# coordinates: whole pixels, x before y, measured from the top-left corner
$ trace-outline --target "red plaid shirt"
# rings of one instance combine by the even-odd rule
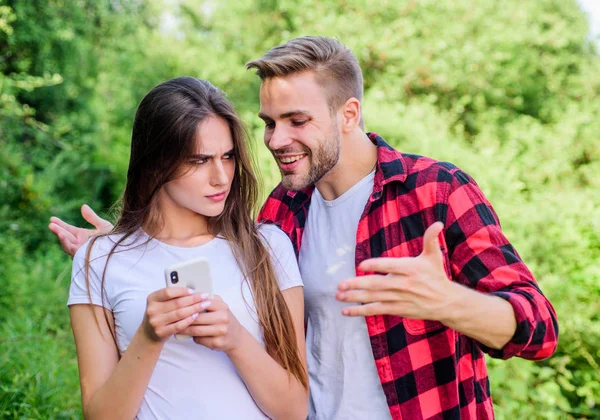
[[[536,360],[550,357],[557,347],[558,327],[555,311],[540,290],[533,276],[502,232],[495,212],[473,179],[453,165],[424,157],[400,153],[392,148],[378,135],[369,132],[369,137],[378,147],[378,160],[373,190],[358,225],[356,236],[356,267],[365,259],[376,257],[414,257],[421,254],[425,229],[436,221],[444,222],[442,247],[447,275],[452,280],[481,292],[499,296],[512,304],[517,322],[517,329],[511,341],[501,350],[494,350],[435,321],[408,319],[396,316],[367,316],[366,321],[376,366],[392,417],[396,419],[490,419],[494,417],[488,376],[483,351],[493,357],[506,359],[515,356]],[[289,191],[279,185],[270,195],[260,213],[259,221],[276,223],[291,238],[298,256],[313,187],[297,192]],[[357,268],[357,275],[371,274],[362,272]]]

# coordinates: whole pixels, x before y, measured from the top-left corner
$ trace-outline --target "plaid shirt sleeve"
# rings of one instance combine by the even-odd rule
[[[516,333],[503,349],[496,350],[479,343],[480,348],[492,357],[506,359],[517,356],[532,360],[540,360],[551,356],[556,349],[558,338],[558,326],[556,313],[550,303],[542,293],[533,276],[502,232],[497,215],[473,179],[468,175],[458,169],[453,172],[447,199],[448,207],[446,223],[445,237],[452,276],[458,282],[481,292],[495,295],[508,301],[513,307],[517,323]]]

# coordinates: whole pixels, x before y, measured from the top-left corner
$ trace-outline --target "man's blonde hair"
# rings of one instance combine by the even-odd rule
[[[263,80],[275,77],[283,77],[288,75],[305,71],[314,71],[317,83],[325,90],[329,108],[331,112],[336,112],[349,98],[355,98],[361,103],[363,96],[363,77],[358,61],[349,49],[338,40],[326,37],[314,36],[304,36],[289,41],[272,49],[259,59],[251,61],[246,64],[246,69],[256,69],[256,74]],[[361,127],[363,126],[361,115]]]

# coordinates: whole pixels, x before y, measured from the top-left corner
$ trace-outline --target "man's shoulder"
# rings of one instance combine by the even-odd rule
[[[402,159],[406,170],[406,184],[420,184],[432,182],[451,183],[457,178],[460,182],[465,181],[469,178],[459,167],[452,163],[445,161],[441,161],[430,157],[409,153],[397,152]]]
[[[288,189],[283,186],[280,182],[271,192],[268,197],[270,199],[278,200],[280,202],[284,202],[291,198],[293,198],[295,194],[295,192]]]
[[[284,218],[287,213],[291,213],[291,207],[290,209],[291,200],[294,195],[293,191],[288,190],[280,183],[270,193],[262,207],[259,216],[259,222],[273,222],[275,223]]]
[[[259,214],[259,222],[270,222],[279,224],[284,220],[293,216],[294,212],[308,201],[312,192],[315,187],[310,187],[303,190],[293,191],[285,188],[280,182],[272,191],[267,198]]]
[[[402,197],[413,198],[419,201],[421,206],[425,203],[449,205],[451,196],[462,197],[461,202],[464,206],[468,199],[473,205],[483,203],[489,204],[479,185],[470,175],[454,164],[446,161],[441,161],[428,157],[414,154],[398,152],[402,159],[407,174],[401,185]]]
[[[378,164],[383,176],[383,182],[397,181],[401,181],[409,185],[414,184],[418,179],[418,184],[427,183],[434,181],[443,182],[451,182],[455,175],[465,173],[459,168],[450,162],[442,161],[425,156],[411,153],[406,153],[399,150],[389,144],[380,136],[376,133],[369,133],[369,138],[378,146]]]

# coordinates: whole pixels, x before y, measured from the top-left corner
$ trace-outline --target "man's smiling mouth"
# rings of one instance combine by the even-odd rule
[[[286,156],[279,156],[278,158],[282,163],[287,164],[295,162],[306,156],[306,154],[298,154],[300,155]]]

